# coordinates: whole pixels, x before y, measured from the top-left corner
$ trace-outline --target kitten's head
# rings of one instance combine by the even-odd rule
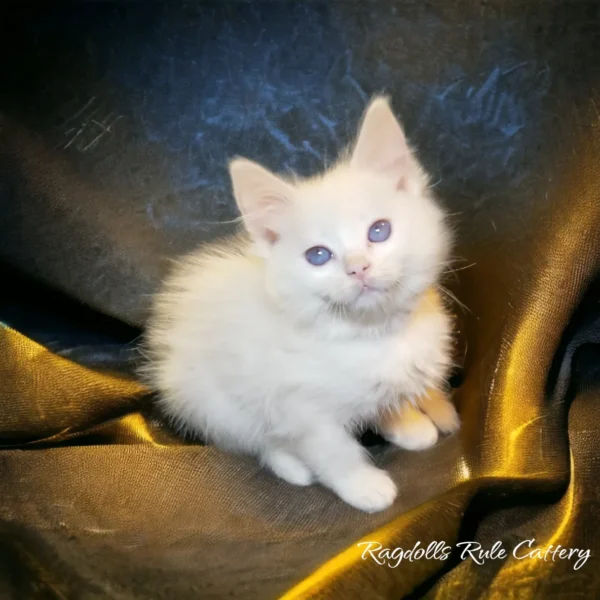
[[[429,195],[427,178],[410,150],[402,129],[385,98],[377,97],[370,104],[363,119],[355,146],[349,156],[328,172],[306,180],[292,181],[281,179],[254,162],[238,158],[229,163],[235,197],[257,252],[265,261],[269,288],[286,307],[308,318],[330,310],[351,317],[403,310],[437,280],[448,251],[449,237],[443,213]]]

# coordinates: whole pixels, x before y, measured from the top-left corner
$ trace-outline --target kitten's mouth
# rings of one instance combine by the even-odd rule
[[[370,286],[369,286],[364,285],[358,292],[354,300],[355,302],[363,298],[375,296],[378,292],[379,290],[376,289]]]
[[[368,295],[380,293],[384,293],[386,290],[375,286],[370,284],[365,284],[363,283],[362,287],[358,293],[357,298],[368,294]]]
[[[371,284],[363,284],[356,294],[351,303],[359,306],[365,303],[370,304],[374,302],[377,303],[379,299],[383,297],[387,290],[375,286]]]
[[[351,310],[355,309],[360,310],[371,308],[380,304],[383,299],[388,292],[388,288],[378,287],[372,284],[365,284],[363,283],[361,287],[352,292],[352,296],[344,299],[334,299],[328,296],[323,298],[327,303],[334,307],[344,307]]]

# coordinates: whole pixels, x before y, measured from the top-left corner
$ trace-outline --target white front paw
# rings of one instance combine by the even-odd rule
[[[342,500],[360,510],[370,513],[382,511],[390,507],[393,503],[397,495],[397,488],[390,476],[385,471],[369,465],[359,468],[333,483],[332,487]]]

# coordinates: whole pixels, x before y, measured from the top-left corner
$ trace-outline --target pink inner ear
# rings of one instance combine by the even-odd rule
[[[406,171],[408,167],[408,162],[407,157],[403,156],[394,160],[382,170],[392,176],[396,179],[396,191],[398,191],[407,189],[407,181],[408,177]]]
[[[266,240],[269,244],[273,244],[277,242],[279,238],[279,235],[270,229],[266,228],[265,228],[264,232],[264,236]]]

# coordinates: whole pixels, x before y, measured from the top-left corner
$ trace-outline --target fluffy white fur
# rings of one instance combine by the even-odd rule
[[[162,408],[180,426],[228,450],[254,454],[279,477],[299,486],[319,481],[356,508],[371,512],[389,508],[397,495],[396,485],[385,471],[375,467],[353,434],[358,426],[374,423],[391,442],[409,449],[423,449],[437,442],[438,431],[453,432],[459,424],[455,409],[442,390],[450,364],[451,323],[435,288],[448,254],[449,236],[443,213],[428,193],[427,179],[408,146],[402,130],[385,98],[377,97],[367,108],[353,151],[328,172],[306,180],[283,180],[252,161],[236,158],[229,166],[234,192],[248,235],[201,249],[180,261],[156,299],[147,330],[148,364],[144,372],[148,382],[161,393]],[[372,243],[367,239],[370,226],[381,218],[390,221],[393,232],[385,242]],[[322,245],[333,251],[333,259],[320,267],[306,261],[306,249]],[[370,265],[363,281],[353,274],[354,265]]]

